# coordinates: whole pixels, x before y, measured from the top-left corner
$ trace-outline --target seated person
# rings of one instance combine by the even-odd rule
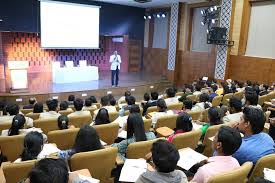
[[[19,114],[19,109],[20,109],[18,105],[16,104],[8,104],[6,107],[6,109],[7,115],[3,116],[0,117],[0,122],[3,122],[12,123],[12,121],[15,115]],[[33,127],[33,119],[29,118],[30,117],[25,117],[26,121],[25,125],[27,126],[25,127]]]
[[[192,111],[195,111],[204,110],[212,106],[211,102],[210,104],[209,101],[209,95],[205,93],[202,93],[199,97],[199,102],[195,104],[195,105],[192,109]]]
[[[169,110],[168,112],[167,108],[166,103],[164,99],[159,99],[157,102],[157,110],[158,112],[153,113],[152,118],[151,116],[152,122],[153,127],[154,127],[157,121],[160,117],[168,115],[172,115],[173,113],[173,111]]]
[[[85,104],[82,109],[84,111],[96,110],[97,108],[97,106],[96,105],[92,105],[92,100],[90,98],[86,98],[88,99],[85,99]]]
[[[58,101],[55,99],[51,99],[46,102],[46,103],[49,111],[47,112],[40,113],[39,119],[43,119],[56,118],[56,119],[62,114],[57,113]]]
[[[242,104],[241,100],[235,97],[231,97],[229,101],[229,103],[228,110],[230,114],[227,115],[223,117],[223,122],[226,123],[230,123],[239,122],[242,115],[243,115],[242,112]]]
[[[240,133],[236,129],[226,126],[222,126],[217,133],[214,138],[214,140],[212,143],[212,147],[215,151],[215,156],[209,158],[206,164],[199,168],[194,177],[193,178],[192,182],[200,183],[204,183],[208,182],[208,179],[213,176],[222,173],[229,172],[240,167],[239,163],[236,159],[232,157],[232,154],[236,152],[239,148],[241,145],[242,141]]]
[[[116,99],[115,98],[111,98],[109,102],[111,106],[116,106]]]
[[[73,148],[68,150],[64,150],[57,153],[58,157],[65,159],[68,159],[73,155],[77,153],[84,152],[92,151],[101,149],[105,148],[101,145],[100,139],[95,129],[92,127],[88,125],[86,125],[82,127],[77,134]]]
[[[258,96],[256,92],[254,90],[253,92],[249,91],[245,93],[245,106],[248,107],[252,107],[257,108],[262,110],[262,108],[258,103]]]
[[[70,106],[73,106],[75,98],[75,96],[73,95],[69,95],[68,98],[68,102]]]
[[[68,117],[81,116],[89,116],[92,114],[88,111],[82,111],[82,110],[84,103],[82,99],[78,98],[74,101],[74,107],[76,111],[68,115]]]
[[[70,108],[69,107],[69,103],[66,101],[62,101],[59,106],[59,110],[61,111],[65,111],[72,112],[74,111]]]
[[[125,112],[130,110],[131,106],[135,104],[136,100],[134,96],[128,96],[130,97],[126,97],[126,99],[127,105],[123,106],[122,107],[119,111],[119,116],[121,116],[121,117],[125,115]]]
[[[245,107],[243,111],[243,116],[242,116],[240,121],[237,125],[237,128],[244,134],[244,138],[242,140],[242,144],[240,148],[233,155],[238,161],[241,165],[246,162],[249,161],[253,162],[254,166],[257,161],[257,160],[266,155],[270,154],[275,153],[275,145],[273,139],[267,134],[263,132],[265,121],[265,117],[263,111],[259,109],[250,107]]]
[[[166,105],[168,105],[175,104],[179,102],[178,97],[175,96],[176,92],[174,88],[169,88],[166,90],[166,94],[167,98],[165,99]]]
[[[112,112],[117,112],[116,107],[114,106],[109,106],[109,103],[108,96],[105,96],[101,98],[101,108],[103,108],[107,109],[109,113]],[[100,109],[98,109],[94,111],[94,118],[95,118],[99,110]]]
[[[95,96],[91,96],[89,97],[92,102],[92,104],[98,103],[96,97]]]
[[[155,106],[157,105],[157,101],[159,96],[158,92],[151,92],[151,100],[149,100],[146,104],[142,104],[143,110],[143,116],[145,116],[147,112],[147,109],[150,107]]]
[[[36,102],[36,98],[33,97],[29,99],[29,105],[27,105],[23,106],[23,109],[33,109],[34,105]]]
[[[187,99],[183,101],[183,108],[182,110],[183,112],[187,112],[191,111],[191,110],[193,106],[193,101],[189,99]]]
[[[195,85],[195,92],[194,90],[193,95],[197,96],[197,97],[202,94],[201,89],[202,89],[202,85],[198,83],[196,84]]]
[[[209,94],[210,92],[209,96],[209,100],[211,103],[214,97],[215,99],[215,97],[219,95],[216,93],[216,92],[218,88],[219,87],[215,84],[212,84],[209,90],[210,91]]]
[[[131,96],[131,92],[130,91],[126,91],[124,94],[124,96],[120,97],[118,101],[117,100],[118,104],[125,103],[126,103],[126,97],[127,97]]]
[[[34,104],[33,113],[40,113],[44,112],[43,105],[43,103],[38,102]]]
[[[181,114],[177,117],[176,124],[176,128],[174,130],[174,134],[171,135],[166,139],[170,142],[172,142],[175,137],[179,134],[181,134],[187,132],[192,131],[193,127],[192,121],[192,117],[187,113],[183,113]]]
[[[177,162],[178,162],[180,158],[178,150],[176,149],[174,145],[170,143],[165,140],[159,140],[153,143],[151,151],[152,155],[152,159],[155,167],[155,171],[152,171],[148,170],[140,176],[136,182],[137,183],[187,183],[188,181],[186,176],[182,171],[178,170],[176,170],[177,166]]]
[[[94,125],[96,125],[109,124],[110,123],[109,116],[107,109],[103,108],[101,108],[98,112],[94,122]]]
[[[269,94],[268,93],[269,86],[265,84],[263,84],[259,86],[260,91],[259,94],[261,96]]]
[[[128,145],[135,142],[151,140],[156,138],[154,133],[152,132],[145,132],[144,126],[144,122],[141,115],[138,113],[130,113],[128,118],[127,121],[127,139],[124,140],[118,143],[115,143],[111,146],[119,148],[118,149],[118,155],[119,155],[121,159],[125,160],[125,155]]]
[[[57,120],[58,124],[59,130],[68,129],[76,128],[73,126],[75,125],[69,125],[69,119],[66,115],[63,115],[59,116]]]
[[[192,95],[193,95],[193,86],[188,84],[187,83],[184,87],[183,92],[185,93],[178,99],[181,103],[182,102],[187,99],[187,96]]]

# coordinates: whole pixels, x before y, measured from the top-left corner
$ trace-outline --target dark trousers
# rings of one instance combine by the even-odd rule
[[[117,87],[119,80],[119,69],[117,68],[116,70],[112,70],[112,74],[111,78],[112,82],[112,86],[116,85]]]

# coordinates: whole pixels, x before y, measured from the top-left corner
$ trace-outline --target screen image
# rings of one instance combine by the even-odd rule
[[[100,7],[98,6],[69,3],[55,1],[41,0],[40,3],[40,10],[41,32],[41,47],[47,49],[95,49],[99,48],[99,23]]]

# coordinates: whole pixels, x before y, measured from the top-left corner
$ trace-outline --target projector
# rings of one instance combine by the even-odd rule
[[[151,0],[134,0],[135,2],[142,3],[147,3],[153,1]]]

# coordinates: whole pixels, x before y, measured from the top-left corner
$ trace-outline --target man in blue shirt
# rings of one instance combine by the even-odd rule
[[[234,157],[238,160],[240,164],[242,164],[248,161],[252,161],[254,165],[257,161],[257,160],[266,155],[270,154],[275,153],[275,145],[273,139],[267,134],[263,132],[265,121],[265,117],[263,111],[259,109],[250,107],[245,107],[243,111],[243,115],[238,125],[238,128],[244,135],[241,146],[233,156]]]

